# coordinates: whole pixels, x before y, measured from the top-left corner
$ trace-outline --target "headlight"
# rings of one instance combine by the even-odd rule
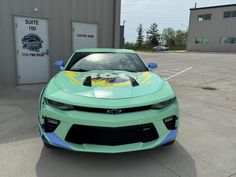
[[[45,102],[50,106],[58,109],[65,110],[73,110],[74,108],[74,106],[70,105],[55,101],[48,99],[45,98]]]
[[[152,107],[150,108],[155,109],[162,109],[167,107],[173,104],[174,103],[176,98],[172,98],[172,99],[167,100],[157,104],[152,105]]]

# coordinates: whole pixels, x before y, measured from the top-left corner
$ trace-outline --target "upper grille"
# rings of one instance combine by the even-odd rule
[[[108,109],[98,108],[82,107],[78,106],[74,106],[74,109],[79,111],[90,112],[98,113],[113,114],[117,114],[128,113],[142,111],[146,110],[151,109],[151,106],[146,106],[138,107],[130,108],[114,109]]]
[[[67,135],[65,140],[72,143],[79,144],[86,144],[105,145],[112,146],[128,144],[136,143],[141,142],[145,143],[148,142],[153,141],[159,138],[159,136],[153,124],[151,123],[149,124],[137,125],[133,126],[121,127],[116,128],[100,127],[91,126],[73,125],[69,131]]]

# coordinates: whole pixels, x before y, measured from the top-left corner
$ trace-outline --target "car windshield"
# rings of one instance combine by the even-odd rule
[[[148,71],[147,67],[144,64],[138,55],[134,53],[96,53],[80,52],[76,52],[72,57],[66,68],[66,70],[82,72],[84,71],[84,72],[92,70],[119,70],[133,72],[143,72]]]

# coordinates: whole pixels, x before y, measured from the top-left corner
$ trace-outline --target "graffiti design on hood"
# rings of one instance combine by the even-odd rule
[[[97,86],[125,86],[130,85],[130,82],[129,75],[128,75],[124,73],[104,73],[100,74],[96,73],[91,73],[85,77],[89,77],[90,76],[92,81],[92,85]]]

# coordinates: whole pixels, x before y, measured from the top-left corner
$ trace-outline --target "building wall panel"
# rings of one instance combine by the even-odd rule
[[[11,86],[16,85],[16,65],[15,52],[13,15],[35,18],[45,18],[49,20],[49,36],[51,72],[52,77],[57,71],[52,65],[56,59],[62,59],[66,61],[72,53],[72,21],[95,23],[99,24],[99,41],[98,43],[99,47],[119,47],[119,45],[120,7],[114,8],[114,3],[120,5],[120,0],[48,0],[0,0],[0,64],[0,87]],[[35,13],[34,8],[40,9]],[[116,22],[113,22],[115,18]],[[117,41],[115,41],[117,37]]]
[[[236,10],[236,6],[235,4],[235,6],[205,9],[201,9],[191,10],[190,15],[190,20],[188,42],[188,50],[197,51],[204,51],[225,52],[236,52],[236,45],[221,45],[220,42],[220,38],[225,36],[226,37],[236,37],[236,18],[227,18],[229,19],[223,18],[223,15],[226,10],[227,11]],[[211,13],[212,15],[212,19],[208,21],[198,22],[197,19],[198,15],[203,14],[208,14]],[[201,44],[195,44],[195,38],[197,37],[206,37],[209,39],[209,43],[205,45]]]

